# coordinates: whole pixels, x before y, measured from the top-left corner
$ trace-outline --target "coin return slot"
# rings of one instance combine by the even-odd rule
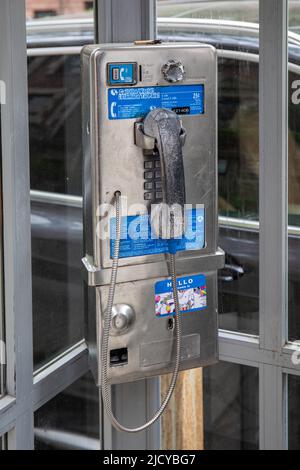
[[[116,366],[123,365],[128,363],[128,349],[126,348],[122,348],[118,349],[110,350],[110,365],[111,367]]]

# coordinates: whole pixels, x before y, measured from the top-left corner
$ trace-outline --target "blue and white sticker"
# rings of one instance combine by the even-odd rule
[[[207,307],[207,297],[206,278],[202,273],[197,275],[177,278],[177,288],[181,314],[188,313],[192,313],[196,311],[203,310]],[[172,286],[172,282],[169,278],[168,280],[160,281],[155,284],[155,313],[157,317],[162,317],[175,315],[175,306]]]
[[[108,115],[110,120],[128,119],[144,117],[152,110],[156,108],[165,108],[170,109],[180,115],[199,115],[204,114],[204,84],[198,84],[196,85],[158,86],[154,87],[112,88],[108,89]]]
[[[168,240],[158,238],[152,232],[149,214],[141,215],[122,217],[121,224],[121,233],[119,257],[123,258],[164,253],[169,252]],[[190,250],[202,250],[205,246],[205,208],[202,206],[194,209],[190,209],[186,211],[186,225],[184,237],[177,241],[177,251]],[[116,229],[116,219],[111,217],[110,224],[110,257],[113,258]]]
[[[124,85],[132,85],[136,83],[136,73],[137,63],[109,63],[108,66],[108,83],[111,85],[123,84]]]

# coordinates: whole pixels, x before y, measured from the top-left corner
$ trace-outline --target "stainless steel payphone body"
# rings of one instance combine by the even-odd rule
[[[224,254],[218,247],[217,192],[217,74],[216,51],[210,46],[195,44],[151,44],[143,45],[120,44],[85,47],[82,54],[84,177],[84,220],[85,256],[83,260],[86,286],[87,339],[91,368],[99,385],[98,365],[103,323],[110,283],[115,216],[108,208],[112,203],[116,191],[126,198],[125,229],[138,218],[147,225],[152,205],[161,201],[164,182],[161,178],[161,162],[154,140],[143,131],[144,118],[155,109],[170,110],[179,116],[182,126],[182,147],[186,201],[190,228],[200,223],[195,237],[184,241],[177,253],[177,286],[181,301],[181,323],[182,327],[180,369],[186,369],[213,364],[218,359],[217,298],[217,270],[223,266]],[[135,380],[171,372],[174,366],[174,331],[168,254],[163,241],[157,238],[148,242],[139,239],[132,242],[121,240],[119,266],[114,299],[114,308],[109,341],[109,358],[108,379],[111,384]],[[99,236],[100,230],[107,233],[107,237]]]

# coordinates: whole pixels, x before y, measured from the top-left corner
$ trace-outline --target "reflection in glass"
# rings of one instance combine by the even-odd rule
[[[257,368],[222,362],[214,366],[210,367],[204,368],[204,424],[205,450],[254,450],[259,448],[259,376]]]
[[[80,54],[60,55],[56,37],[60,38],[59,45],[82,45],[93,41],[93,24],[92,17],[87,24],[80,22],[80,16],[73,15],[74,26],[66,30],[64,22],[47,23],[43,22],[28,25],[27,37],[29,49],[28,66],[29,101],[30,167],[31,184],[32,232],[33,309],[34,365],[38,368],[69,347],[83,338],[83,295],[81,269],[82,245],[82,168]],[[38,47],[48,46],[47,53],[39,55]]]
[[[211,44],[218,49],[219,104],[218,109],[218,137],[219,215],[223,217],[221,225],[219,243],[226,253],[226,268],[220,271],[219,282],[220,287],[219,306],[221,328],[252,334],[259,334],[259,316],[258,312],[259,294],[259,270],[258,266],[259,254],[259,118],[259,67],[258,60],[259,54],[258,1],[170,2],[159,1],[158,6],[158,29],[160,38],[177,41],[185,41],[192,40]],[[232,218],[237,227],[232,229]],[[252,22],[251,27],[247,27],[247,22]]]
[[[34,360],[35,368],[39,368],[45,363],[83,338],[84,334],[83,307],[83,292],[81,266],[82,242],[82,231],[81,208],[47,202],[40,202],[32,201],[32,264],[33,286],[33,332]]]
[[[7,435],[2,435],[4,436],[0,436],[0,451],[2,450],[6,450],[7,448]]]
[[[35,446],[35,450],[99,450],[100,446],[99,439],[99,407],[98,390],[92,377],[91,374],[87,374],[58,395],[46,404],[35,413],[35,418],[34,422]]]
[[[289,2],[289,24],[290,32],[294,34],[289,41],[294,43],[289,45],[289,93],[288,97],[289,101],[289,123],[288,146],[289,157],[288,170],[288,220],[291,227],[289,235],[289,282],[288,286],[289,304],[289,319],[288,323],[289,333],[289,341],[300,340],[300,319],[299,315],[300,297],[300,286],[299,282],[300,266],[299,260],[300,248],[300,152],[300,129],[299,125],[300,121],[300,59],[300,0],[294,0]]]
[[[58,17],[63,17],[74,18],[78,17],[83,18],[91,16],[93,11],[93,0],[89,1],[83,0],[49,0],[45,2],[41,2],[40,0],[26,0],[26,14],[27,20],[33,20],[44,19],[49,20],[53,19],[54,21]]]
[[[258,23],[258,0],[245,0],[242,2],[239,0],[226,1],[222,0],[213,1],[209,0],[196,0],[192,1],[184,0],[180,1],[168,0],[157,0],[157,13],[158,17],[169,17],[201,19],[217,19],[239,21],[246,21],[254,23]]]
[[[81,130],[81,99],[80,76],[80,59],[79,55],[64,56],[53,53],[55,55],[39,56],[30,56],[28,60],[29,104],[30,162],[31,190],[43,191],[75,195],[82,195],[82,153]]]
[[[59,199],[56,194],[81,195],[82,163],[81,126],[80,60],[78,55],[74,56],[55,55],[45,57],[31,56],[28,63],[31,185],[33,191],[43,191],[43,195],[33,193],[31,206],[32,212],[32,246],[34,359],[35,367],[39,367],[56,355],[83,338],[83,298],[81,268],[82,240],[82,212],[80,199]]]
[[[289,375],[288,378],[288,446],[289,450],[300,450],[300,376],[295,376]]]
[[[4,317],[3,294],[3,271],[2,273],[3,267],[3,246],[2,235],[3,231],[2,208],[2,184],[0,183],[0,203],[1,207],[0,218],[0,276],[0,399],[5,393],[5,365],[6,361],[5,341],[5,332]],[[0,127],[0,162],[2,162],[2,153],[1,124]],[[0,165],[0,181],[2,180],[2,169]],[[0,124],[1,122],[1,108],[0,110]]]

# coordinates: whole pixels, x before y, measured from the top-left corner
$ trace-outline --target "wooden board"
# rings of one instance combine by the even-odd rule
[[[179,375],[175,391],[165,412],[162,418],[161,430],[162,446],[163,450],[204,450],[204,432],[203,409],[203,381],[202,368],[197,369],[193,369],[181,372]],[[166,375],[161,378],[161,390],[162,396],[165,396],[167,390],[170,382],[170,375]]]

